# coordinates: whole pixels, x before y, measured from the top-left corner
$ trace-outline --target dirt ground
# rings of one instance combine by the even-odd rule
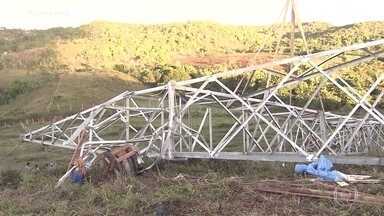
[[[270,61],[283,58],[281,55],[277,56],[272,53],[236,53],[232,54],[219,54],[213,55],[213,54],[201,56],[179,56],[175,57],[174,61],[179,62],[183,64],[187,64],[200,67],[204,66],[227,65],[235,65],[241,67],[265,63]]]

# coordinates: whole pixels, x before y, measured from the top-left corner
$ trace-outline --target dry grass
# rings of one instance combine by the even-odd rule
[[[22,180],[17,189],[6,187],[0,187],[0,215],[169,215],[328,215],[384,215],[383,207],[340,202],[331,200],[322,200],[256,192],[252,189],[252,185],[267,179],[273,179],[291,181],[299,178],[292,173],[293,164],[288,164],[284,167],[279,163],[228,161],[194,160],[179,162],[162,162],[157,167],[142,175],[132,178],[120,179],[98,178],[97,169],[91,172],[87,183],[81,186],[72,184],[67,182],[62,188],[54,191],[54,186],[57,180],[64,171],[67,165],[70,152],[54,149],[45,149],[38,145],[18,144],[17,134],[20,127],[0,128],[0,156],[2,160],[0,170],[22,170],[25,163],[29,161],[40,166],[40,171],[22,172]],[[383,167],[338,166],[339,169],[348,173],[363,174],[370,174],[383,179]],[[383,195],[383,184],[375,185],[354,185],[349,189],[356,188],[360,191]],[[55,160],[58,164],[57,170],[50,171],[44,166],[49,160]]]
[[[10,123],[23,119],[37,119],[41,118],[45,119],[49,119],[55,116],[62,116],[77,112],[90,106],[98,104],[124,91],[145,88],[142,84],[135,79],[128,75],[101,71],[91,71],[87,72],[76,72],[46,73],[35,73],[29,74],[17,72],[19,76],[5,76],[4,79],[8,79],[7,81],[1,80],[9,83],[15,80],[25,80],[26,78],[36,80],[44,80],[44,77],[51,77],[39,85],[40,87],[17,97],[8,104],[0,106],[0,124],[5,122]],[[2,71],[0,75],[6,72]]]

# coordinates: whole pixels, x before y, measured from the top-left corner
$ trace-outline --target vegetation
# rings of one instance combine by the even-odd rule
[[[383,215],[382,207],[309,199],[249,192],[249,180],[284,178],[293,179],[290,164],[272,164],[245,162],[190,161],[186,164],[165,163],[139,177],[122,182],[105,179],[99,180],[92,175],[89,182],[81,187],[69,184],[59,190],[53,190],[54,184],[67,167],[70,152],[59,149],[46,149],[36,145],[19,145],[18,134],[26,132],[16,126],[7,126],[21,120],[40,119],[53,121],[58,118],[96,104],[127,89],[131,90],[164,83],[171,79],[180,80],[206,75],[252,63],[244,60],[255,56],[263,43],[262,56],[272,56],[276,49],[278,38],[282,35],[280,55],[287,55],[289,26],[282,25],[268,26],[230,26],[207,22],[198,22],[160,25],[136,25],[105,22],[95,22],[76,28],[59,28],[44,30],[0,30],[0,172],[0,215],[148,215],[169,213],[173,215],[334,215]],[[384,38],[384,22],[368,22],[339,27],[323,23],[308,23],[304,25],[310,51],[316,52],[354,43]],[[362,92],[378,74],[383,73],[384,63],[376,61],[358,68],[351,68],[341,71],[347,78],[347,82]],[[350,104],[333,86],[328,86],[322,93],[328,107],[335,109]],[[286,89],[280,94],[293,96],[293,100],[304,101],[314,87],[314,83],[306,82],[293,89]],[[354,167],[345,171],[349,173],[368,174],[383,178],[383,168]],[[266,82],[266,75],[257,71],[250,86],[256,88]],[[28,161],[41,167],[38,172],[19,172]],[[382,184],[364,186],[370,193],[382,195]],[[56,172],[49,172],[44,165],[50,160],[55,160],[58,165]],[[295,54],[303,54],[303,41],[297,40]],[[225,122],[219,122],[217,135],[226,128]],[[200,59],[209,59],[201,64]],[[98,184],[107,182],[111,184]]]
[[[155,25],[139,25],[104,22],[94,22],[77,28],[56,28],[45,30],[31,30],[27,31],[10,29],[0,30],[0,74],[4,80],[0,82],[1,96],[1,104],[7,104],[19,94],[27,93],[33,89],[17,81],[24,78],[13,78],[7,81],[7,76],[17,76],[21,70],[26,71],[42,71],[56,73],[102,71],[109,71],[116,74],[121,73],[145,84],[158,85],[172,79],[181,80],[210,74],[220,71],[242,66],[253,62],[244,62],[249,56],[260,51],[264,54],[275,53],[280,36],[282,39],[280,45],[280,55],[288,54],[288,47],[290,26],[281,24],[272,26],[237,26],[225,25],[209,22],[195,22]],[[382,38],[384,34],[384,22],[369,22],[337,27],[324,23],[313,22],[304,24],[304,29],[307,35],[308,46],[311,53],[360,42]],[[341,72],[347,74],[349,84],[360,90],[365,89],[375,77],[384,67],[382,62],[377,61],[363,67],[349,69]],[[330,107],[337,108],[351,103],[330,85],[322,94]],[[299,101],[305,101],[306,94],[314,89],[314,83],[306,82],[291,91],[280,92],[286,96],[291,95]],[[303,43],[298,34],[295,54],[304,54]],[[266,76],[255,77],[252,83],[256,85],[265,82]],[[194,62],[197,58],[212,60],[201,64]],[[44,83],[58,82],[54,79]],[[12,86],[6,88],[1,85],[10,85],[13,82]],[[234,58],[242,61],[229,61]],[[27,88],[21,91],[17,88]],[[18,87],[14,85],[24,85]]]
[[[11,86],[6,88],[1,85],[17,85],[18,81],[24,78],[14,78],[21,71],[71,72],[110,71],[116,73],[121,72],[145,84],[158,85],[172,79],[181,80],[210,74],[220,71],[250,64],[251,62],[240,63],[236,61],[232,62],[227,60],[236,57],[242,60],[250,57],[246,55],[261,51],[263,55],[275,52],[280,36],[282,39],[279,47],[281,56],[288,53],[288,46],[290,26],[286,25],[262,26],[235,26],[225,25],[209,22],[196,22],[156,25],[139,25],[104,22],[95,22],[76,28],[56,28],[45,30],[32,30],[28,31],[7,29],[0,31],[0,74],[4,80],[0,81],[0,104],[8,104],[16,95],[26,93],[33,90],[25,85],[26,90],[20,91],[19,87]],[[384,22],[369,22],[337,27],[324,23],[304,23],[310,53],[360,42],[382,38],[384,34]],[[363,67],[349,69],[341,72],[347,74],[349,84],[360,90],[366,89],[370,82],[384,67],[382,62],[377,61]],[[280,93],[284,96],[292,96],[299,101],[304,101],[308,95],[315,87],[313,82],[306,82],[291,91],[287,90]],[[347,105],[351,103],[330,85],[322,94],[332,108],[341,108],[331,104]],[[304,54],[303,43],[302,39],[297,39],[295,54]],[[261,83],[265,83],[266,76],[261,75],[254,78],[252,84],[256,86]],[[192,60],[195,58],[211,59],[213,63],[209,62],[198,64]],[[13,74],[12,80],[7,81],[7,76],[11,76]],[[58,80],[48,80],[44,83],[50,83]]]
[[[196,72],[183,71],[183,65],[178,65],[176,60],[178,56],[207,56],[222,53],[226,54],[241,53],[257,53],[263,44],[262,52],[271,52],[275,51],[279,37],[282,36],[281,48],[283,53],[287,53],[289,26],[264,26],[260,27],[244,26],[229,26],[206,22],[196,22],[181,24],[151,25],[134,25],[103,22],[95,22],[87,25],[80,27],[84,37],[57,43],[56,48],[63,64],[74,67],[78,67],[82,65],[89,65],[93,67],[106,69],[122,68],[143,81],[159,83],[161,77],[154,80],[148,80],[143,73],[139,73],[145,68],[152,69],[157,66],[164,67],[171,65],[179,70],[176,70],[183,75],[179,77],[176,73],[168,79],[178,79],[187,78]],[[333,27],[323,23],[308,23],[303,26],[308,35],[308,44],[310,52],[315,52],[371,40],[382,38],[384,34],[384,23],[378,22],[370,22],[340,27]],[[303,54],[303,41],[297,37],[296,46],[296,54]],[[153,72],[155,77],[157,72]],[[229,67],[232,65],[224,65]]]
[[[35,81],[33,80],[16,80],[11,83],[7,89],[3,90],[0,89],[0,105],[7,104],[11,101],[15,99],[19,95],[21,95],[34,89],[39,87],[44,80]]]
[[[20,144],[17,136],[21,129],[18,125],[6,128],[0,128],[1,137],[0,142],[0,156],[2,160],[0,164],[0,215],[173,215],[328,215],[383,215],[384,209],[380,206],[343,202],[332,200],[304,198],[293,196],[256,192],[252,187],[254,183],[259,183],[268,180],[302,181],[292,173],[293,164],[289,164],[243,161],[224,161],[196,160],[172,162],[164,162],[143,174],[134,178],[120,179],[100,178],[92,169],[88,181],[83,185],[72,184],[68,181],[60,189],[54,189],[55,184],[67,168],[71,153],[66,150],[54,148],[44,149],[38,145]],[[335,168],[348,173],[372,175],[379,179],[383,178],[383,167],[338,166]],[[383,196],[383,183],[378,184],[364,184],[349,186],[357,190]],[[51,160],[55,160],[57,164],[56,170],[49,170],[46,165]],[[27,170],[24,166],[28,161],[33,169]],[[40,170],[35,169],[36,164]]]
[[[4,188],[12,188],[17,189],[17,188],[20,184],[22,180],[22,178],[19,170],[5,170],[0,173],[0,186]]]

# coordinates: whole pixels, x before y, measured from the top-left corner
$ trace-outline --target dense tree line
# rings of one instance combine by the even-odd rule
[[[238,65],[211,65],[199,66],[181,63],[174,59],[178,56],[210,56],[220,54],[255,53],[260,51],[266,53],[274,53],[279,44],[281,54],[288,54],[290,25],[278,24],[271,26],[237,26],[225,25],[209,22],[195,22],[153,25],[139,25],[104,22],[93,22],[93,23],[75,28],[58,28],[46,30],[37,30],[26,31],[18,30],[0,30],[0,69],[10,67],[18,62],[23,65],[18,58],[9,57],[9,53],[45,47],[48,51],[40,55],[40,61],[35,59],[30,67],[37,64],[39,69],[70,70],[77,71],[88,70],[93,68],[109,70],[130,74],[145,83],[156,84],[164,83],[171,79],[180,80],[204,75],[235,67]],[[384,38],[384,22],[368,22],[338,27],[323,23],[316,22],[303,24],[307,37],[309,52],[316,52],[361,42]],[[382,73],[383,67],[382,62],[374,62],[358,68],[352,68],[339,72],[346,74],[348,83],[361,91],[366,88],[378,73]],[[282,94],[292,94],[298,98],[305,98],[307,93],[314,88],[314,83],[306,82],[291,91],[282,92]],[[326,91],[322,93],[326,98],[341,103],[349,103],[343,96],[330,85]],[[296,55],[304,54],[304,41],[297,37],[295,51]],[[264,82],[266,77],[261,75],[253,79],[253,85]]]

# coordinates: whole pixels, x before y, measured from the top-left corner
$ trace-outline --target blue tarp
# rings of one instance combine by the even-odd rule
[[[73,183],[82,184],[84,183],[85,179],[84,175],[79,171],[81,170],[75,169],[70,173],[70,178]]]
[[[306,173],[315,176],[319,177],[321,180],[328,181],[332,181],[337,182],[346,180],[345,179],[345,174],[333,169],[333,165],[331,161],[325,157],[326,156],[321,155],[318,160],[313,162],[309,164],[297,164],[295,167],[295,173],[301,174]]]

